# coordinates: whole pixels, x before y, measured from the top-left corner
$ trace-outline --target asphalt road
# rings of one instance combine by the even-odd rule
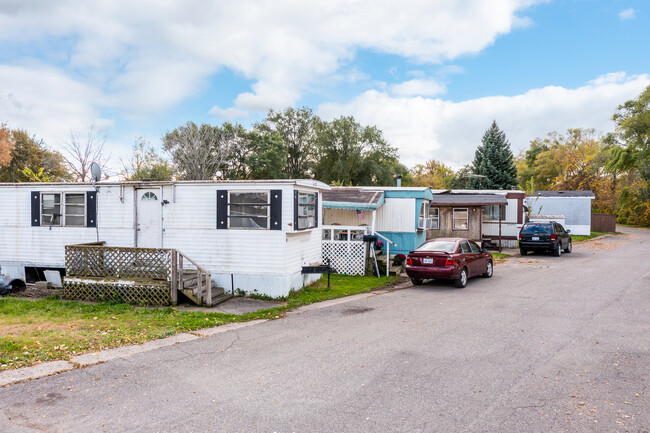
[[[542,255],[514,258],[496,267],[493,279],[472,279],[464,290],[439,282],[304,312],[288,317],[90,367],[0,389],[0,431],[5,432],[206,432],[635,432],[650,432],[650,231],[626,229],[627,234],[575,246],[574,252],[557,257]]]

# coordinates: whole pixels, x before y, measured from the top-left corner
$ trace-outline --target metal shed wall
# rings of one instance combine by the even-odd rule
[[[583,235],[589,235],[591,231],[591,198],[585,197],[537,197],[529,197],[525,199],[527,203],[533,209],[532,214],[560,214],[565,216],[565,229],[570,229],[572,234]]]

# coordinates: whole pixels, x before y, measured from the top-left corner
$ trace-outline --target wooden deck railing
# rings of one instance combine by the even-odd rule
[[[173,274],[172,279],[172,286],[176,287],[180,290],[184,290],[185,278],[188,273],[193,273],[195,270],[184,270],[184,261],[186,260],[192,264],[195,268],[197,283],[196,287],[193,292],[203,298],[204,304],[209,307],[212,306],[212,283],[210,273],[204,269],[193,260],[177,250],[173,250],[172,261],[172,270]],[[172,290],[172,301],[176,302],[173,296],[177,296],[177,290]],[[204,292],[206,294],[202,296]]]

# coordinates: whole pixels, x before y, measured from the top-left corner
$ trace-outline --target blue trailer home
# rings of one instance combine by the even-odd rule
[[[364,227],[368,233],[376,233],[391,241],[390,254],[406,254],[415,249],[426,240],[427,229],[431,229],[431,219],[429,215],[430,201],[434,198],[429,187],[334,187],[329,191],[323,192],[323,230],[328,226]]]

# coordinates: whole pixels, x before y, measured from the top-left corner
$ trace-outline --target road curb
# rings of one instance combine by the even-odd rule
[[[58,373],[75,369],[75,365],[67,361],[53,361],[28,367],[24,367],[19,369],[0,372],[0,387],[23,382],[47,376],[53,375]]]

